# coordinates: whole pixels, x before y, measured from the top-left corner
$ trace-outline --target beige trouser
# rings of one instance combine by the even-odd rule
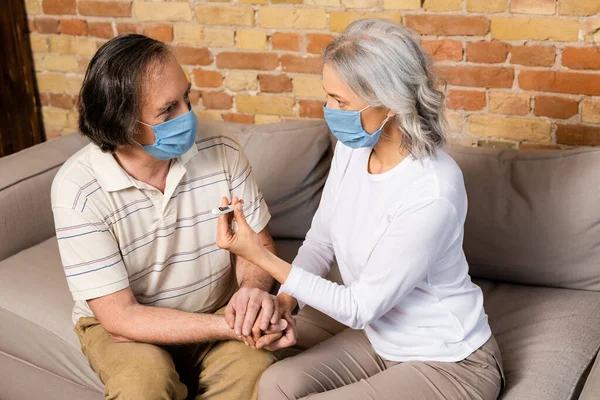
[[[471,399],[492,400],[497,398],[503,385],[503,376],[500,352],[493,336],[481,347],[464,360],[457,362],[409,362],[401,363],[386,361],[377,355],[363,331],[346,329],[300,354],[276,363],[265,372],[260,380],[258,400],[300,399],[321,400],[337,400],[424,399],[428,400],[443,399],[453,399],[462,400]],[[323,336],[340,329],[322,318],[320,328],[300,316],[298,323],[300,334],[298,341],[302,342],[302,330],[311,334],[312,341],[318,343]]]
[[[105,385],[104,394],[106,399],[133,400],[150,400],[167,399],[180,400],[188,398],[199,400],[248,400],[256,397],[257,383],[261,375],[275,360],[272,353],[262,350],[254,350],[237,341],[227,341],[177,346],[160,346],[135,342],[115,343],[95,318],[81,318],[76,325],[75,330],[80,340],[83,352],[88,359],[91,366]]]

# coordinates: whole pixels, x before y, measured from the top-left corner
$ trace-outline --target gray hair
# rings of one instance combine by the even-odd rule
[[[431,70],[431,59],[423,50],[417,37],[404,27],[391,21],[380,19],[364,19],[352,23],[345,32],[328,45],[323,55],[323,64],[332,67],[353,92],[372,107],[383,106],[390,109],[395,115],[395,120],[403,136],[403,145],[416,159],[423,159],[426,155],[435,158],[437,148],[446,145],[444,110],[444,93],[437,89],[435,78]]]

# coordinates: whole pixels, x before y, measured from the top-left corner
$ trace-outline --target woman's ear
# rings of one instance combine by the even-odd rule
[[[389,110],[388,111],[386,116],[390,118],[394,116],[395,114],[391,109]]]

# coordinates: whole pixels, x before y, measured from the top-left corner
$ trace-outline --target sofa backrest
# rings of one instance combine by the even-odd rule
[[[50,190],[53,178],[60,167],[68,158],[88,142],[79,135],[70,135],[59,139],[49,141],[6,157],[0,158],[0,261],[8,257],[43,241],[55,235],[53,219],[50,201]]]
[[[303,240],[310,227],[312,218],[318,207],[323,189],[329,170],[333,153],[329,130],[323,121],[295,121],[264,125],[253,125],[231,124],[227,126],[244,149],[252,166],[254,175],[269,207],[272,218],[268,226],[273,237],[277,239],[296,239]]]
[[[472,276],[518,283],[600,291],[600,149],[585,148],[569,150],[506,150],[459,147],[452,147],[447,151],[457,162],[463,171],[469,204],[465,230],[464,247]]]

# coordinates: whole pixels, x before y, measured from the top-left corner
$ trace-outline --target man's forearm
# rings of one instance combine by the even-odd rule
[[[193,313],[167,308],[145,306],[137,304],[132,304],[124,309],[112,320],[110,325],[104,327],[110,333],[118,335],[134,341],[147,343],[167,345],[205,342],[223,340],[237,340],[236,335],[226,323],[223,315]]]
[[[274,280],[269,274],[250,262],[240,257],[236,257],[236,274],[239,287],[257,288],[267,292],[269,292],[273,286]],[[273,254],[277,253],[273,242],[263,245],[267,250]]]

